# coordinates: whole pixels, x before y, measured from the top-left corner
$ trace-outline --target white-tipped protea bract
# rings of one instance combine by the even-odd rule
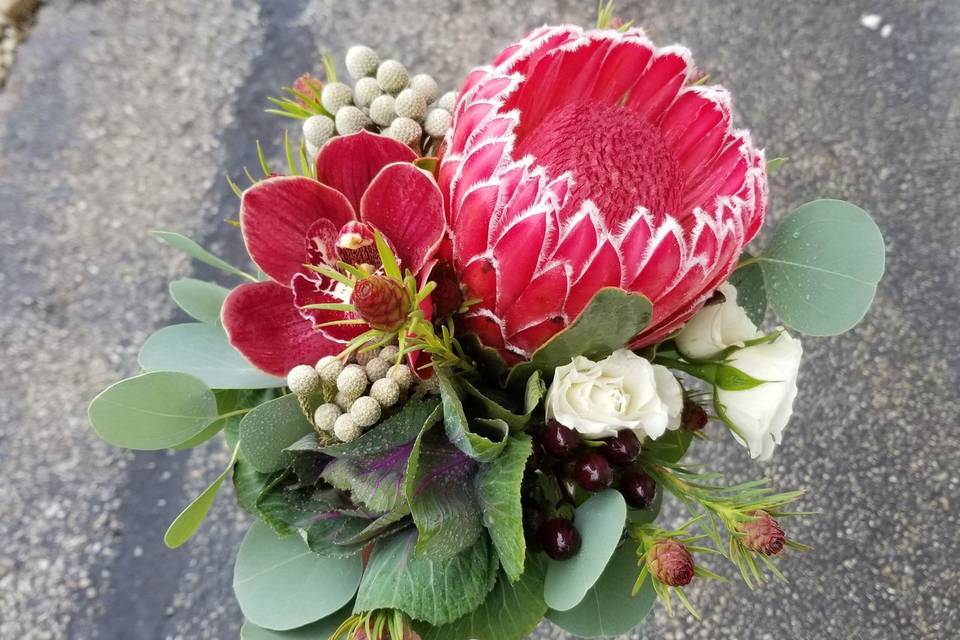
[[[345,57],[346,68],[350,76],[355,79],[360,79],[367,76],[372,76],[376,71],[380,63],[379,57],[374,50],[366,46],[356,45],[349,48]]]
[[[361,396],[367,388],[368,380],[364,369],[358,365],[354,364],[350,364],[343,368],[337,378],[336,383],[338,391],[355,399]]]
[[[381,407],[377,400],[370,396],[362,396],[352,403],[350,414],[355,423],[361,427],[369,427],[374,425],[380,420],[381,414]]]
[[[343,442],[349,442],[359,437],[362,433],[362,428],[357,424],[352,416],[348,413],[344,413],[336,419],[333,430],[336,437]]]
[[[324,383],[330,385],[335,385],[338,377],[344,367],[343,362],[335,356],[325,356],[318,361],[316,365],[316,369]]]
[[[451,91],[442,95],[436,103],[435,106],[452,113],[456,103],[457,92]]]
[[[427,115],[424,121],[424,129],[426,133],[432,137],[440,138],[444,136],[448,130],[450,126],[452,118],[450,112],[440,108],[433,108]]]
[[[354,104],[359,107],[369,107],[375,98],[382,94],[382,92],[375,78],[366,77],[358,80],[355,84],[353,94]]]
[[[422,132],[421,126],[415,120],[405,117],[397,117],[383,134],[411,146],[420,138]]]
[[[434,102],[439,97],[439,87],[436,81],[428,74],[417,74],[411,78],[409,84],[412,89],[422,96],[427,104]]]
[[[371,360],[366,364],[365,369],[368,379],[372,382],[379,380],[385,377],[388,370],[391,365],[388,361],[378,357]]]
[[[407,87],[409,80],[409,76],[405,67],[399,62],[395,60],[386,60],[379,65],[376,72],[376,78],[381,89],[385,92],[395,94]]]
[[[299,365],[290,370],[287,376],[287,385],[293,393],[299,396],[305,396],[314,392],[320,384],[320,377],[315,368],[308,365]]]
[[[388,127],[397,116],[394,109],[395,99],[392,95],[387,94],[383,94],[374,99],[370,106],[370,118],[378,125],[382,127]]]
[[[360,131],[366,127],[370,122],[368,117],[362,110],[355,106],[351,105],[340,108],[336,115],[336,124],[337,132],[342,135],[348,135]]]
[[[422,120],[426,112],[426,102],[422,95],[417,92],[412,88],[408,88],[401,91],[396,97],[394,106],[394,110],[398,116],[412,119],[418,121]]]
[[[343,107],[353,104],[353,90],[347,85],[343,83],[335,82],[324,85],[321,94],[321,104],[329,113],[336,114]]]
[[[391,378],[383,378],[375,381],[371,386],[369,393],[382,407],[387,408],[396,404],[399,399],[400,393],[400,387],[397,381]]]
[[[379,357],[387,361],[392,364],[395,364],[395,362],[399,353],[399,348],[395,345],[388,345],[383,347],[380,353]]]
[[[340,409],[336,404],[330,403],[326,403],[318,406],[314,413],[314,422],[317,428],[323,431],[332,431],[336,420],[342,413]]]
[[[306,119],[303,124],[302,129],[304,138],[308,145],[318,149],[336,134],[335,123],[331,118],[323,115],[315,115]]]
[[[410,389],[415,382],[415,375],[406,364],[398,364],[392,366],[388,371],[388,377],[396,382],[401,390],[406,391]]]

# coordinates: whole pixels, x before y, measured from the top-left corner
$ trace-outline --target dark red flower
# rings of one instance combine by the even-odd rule
[[[695,574],[695,566],[693,557],[683,544],[673,539],[662,539],[655,543],[649,553],[648,564],[651,574],[660,582],[666,585],[674,587],[687,585],[692,581]]]
[[[776,555],[782,550],[786,542],[785,532],[777,520],[764,511],[758,510],[753,513],[754,520],[741,524],[739,528],[744,535],[741,539],[744,545],[752,551],[768,556]]]
[[[359,315],[370,327],[386,331],[393,331],[399,328],[407,317],[410,305],[410,297],[405,287],[397,280],[378,274],[374,274],[358,282],[354,288],[351,300]]]
[[[368,328],[364,325],[320,326],[349,316],[343,312],[309,309],[314,304],[350,302],[350,288],[310,270],[305,265],[335,266],[339,260],[357,264],[380,265],[372,240],[374,228],[381,232],[404,268],[416,274],[429,262],[442,237],[444,229],[442,196],[432,177],[412,164],[416,157],[409,147],[386,137],[363,131],[333,139],[322,148],[316,160],[317,179],[300,176],[271,177],[256,184],[243,193],[240,220],[245,244],[252,259],[270,280],[241,285],[229,293],[221,317],[231,343],[255,366],[274,375],[284,375],[297,364],[311,364],[324,355],[338,353],[349,340]]]

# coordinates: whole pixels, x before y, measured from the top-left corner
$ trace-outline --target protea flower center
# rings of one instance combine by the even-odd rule
[[[686,586],[692,581],[695,574],[695,566],[693,557],[683,544],[671,539],[663,539],[654,544],[650,552],[648,562],[651,573],[660,582],[669,586]]]
[[[526,135],[520,134],[516,153],[518,157],[529,154],[535,157],[538,164],[548,167],[553,178],[569,171],[575,179],[567,207],[576,211],[585,200],[591,200],[605,214],[612,227],[629,219],[635,212],[638,205],[642,205],[659,220],[666,214],[679,215],[684,187],[683,177],[676,159],[660,130],[639,113],[619,106],[584,100],[560,106],[546,116],[545,121],[549,125],[536,127]]]
[[[753,551],[768,556],[776,555],[782,550],[786,542],[785,532],[777,520],[764,511],[757,511],[752,514],[755,519],[740,526],[740,530],[744,535],[742,539],[744,546]]]
[[[351,301],[359,316],[373,328],[385,331],[393,331],[399,328],[407,318],[410,304],[408,292],[402,284],[391,278],[381,275],[375,274],[357,282],[353,290]]]

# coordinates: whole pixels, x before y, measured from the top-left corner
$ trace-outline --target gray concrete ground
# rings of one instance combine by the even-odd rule
[[[362,39],[453,86],[466,70],[524,31],[545,21],[590,21],[592,2],[411,2],[192,0],[47,1],[0,97],[0,466],[0,638],[236,638],[241,616],[231,597],[232,554],[247,523],[225,491],[199,536],[179,552],[165,550],[160,539],[167,522],[223,467],[227,454],[216,444],[174,455],[126,453],[99,442],[85,423],[85,405],[99,388],[136,370],[136,348],[151,331],[176,317],[164,289],[170,278],[204,271],[146,237],[145,230],[158,227],[186,232],[236,260],[241,256],[240,238],[223,220],[237,205],[221,176],[254,163],[253,139],[261,138],[275,154],[280,122],[263,114],[264,97],[305,69],[317,69],[320,49],[338,52]],[[957,526],[960,317],[960,218],[955,204],[960,162],[960,4],[951,0],[877,0],[793,2],[678,0],[622,3],[622,15],[636,18],[660,44],[678,40],[693,47],[700,65],[734,91],[741,119],[771,154],[792,158],[773,178],[773,218],[818,195],[847,198],[874,212],[888,239],[889,267],[873,311],[856,331],[839,339],[808,340],[798,412],[775,461],[758,470],[732,444],[704,446],[697,455],[739,478],[765,473],[782,486],[808,489],[806,507],[824,512],[790,531],[817,549],[785,562],[792,581],[752,593],[737,582],[703,585],[691,590],[705,620],[669,619],[660,611],[635,638],[948,638],[960,624]],[[564,637],[545,626],[536,638]]]

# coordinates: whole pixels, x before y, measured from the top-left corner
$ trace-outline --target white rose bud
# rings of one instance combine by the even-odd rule
[[[287,376],[287,385],[293,393],[299,396],[306,396],[313,393],[319,386],[321,381],[319,375],[315,369],[308,365],[299,365],[290,370]]]
[[[375,381],[371,386],[370,394],[382,407],[387,408],[396,404],[400,396],[400,386],[393,378],[383,378]]]
[[[337,418],[334,427],[334,433],[337,438],[344,442],[349,442],[357,438],[363,433],[362,429],[355,421],[349,413],[344,413]]]
[[[330,385],[335,385],[338,377],[344,368],[344,364],[339,358],[332,356],[325,356],[318,361],[315,367],[321,378],[324,383]]]
[[[656,365],[626,349],[620,349],[598,363],[581,356],[574,358],[570,364],[556,368],[553,381],[546,398],[546,416],[591,438],[609,437],[624,429],[634,430],[641,439],[645,435],[656,439],[668,429],[678,429],[683,405],[683,391],[675,377],[664,366]]]
[[[722,303],[705,306],[684,326],[675,339],[679,352],[692,359],[707,359],[715,356],[730,346],[742,346],[747,341],[762,335],[743,309],[737,303],[737,289],[729,283],[724,283],[718,289],[725,299]]]
[[[325,431],[333,431],[336,419],[342,414],[340,408],[335,404],[329,403],[318,406],[314,414],[314,422],[318,429]]]
[[[773,342],[746,347],[736,351],[726,360],[728,364],[759,380],[768,381],[751,389],[730,391],[719,388],[715,389],[716,398],[728,418],[739,432],[733,435],[738,441],[748,447],[751,457],[766,460],[770,458],[776,445],[781,442],[782,433],[790,418],[797,393],[797,379],[802,352],[802,343],[784,331]]]
[[[370,427],[380,420],[381,414],[381,405],[372,396],[361,396],[351,405],[350,414],[356,424],[362,427]]]

